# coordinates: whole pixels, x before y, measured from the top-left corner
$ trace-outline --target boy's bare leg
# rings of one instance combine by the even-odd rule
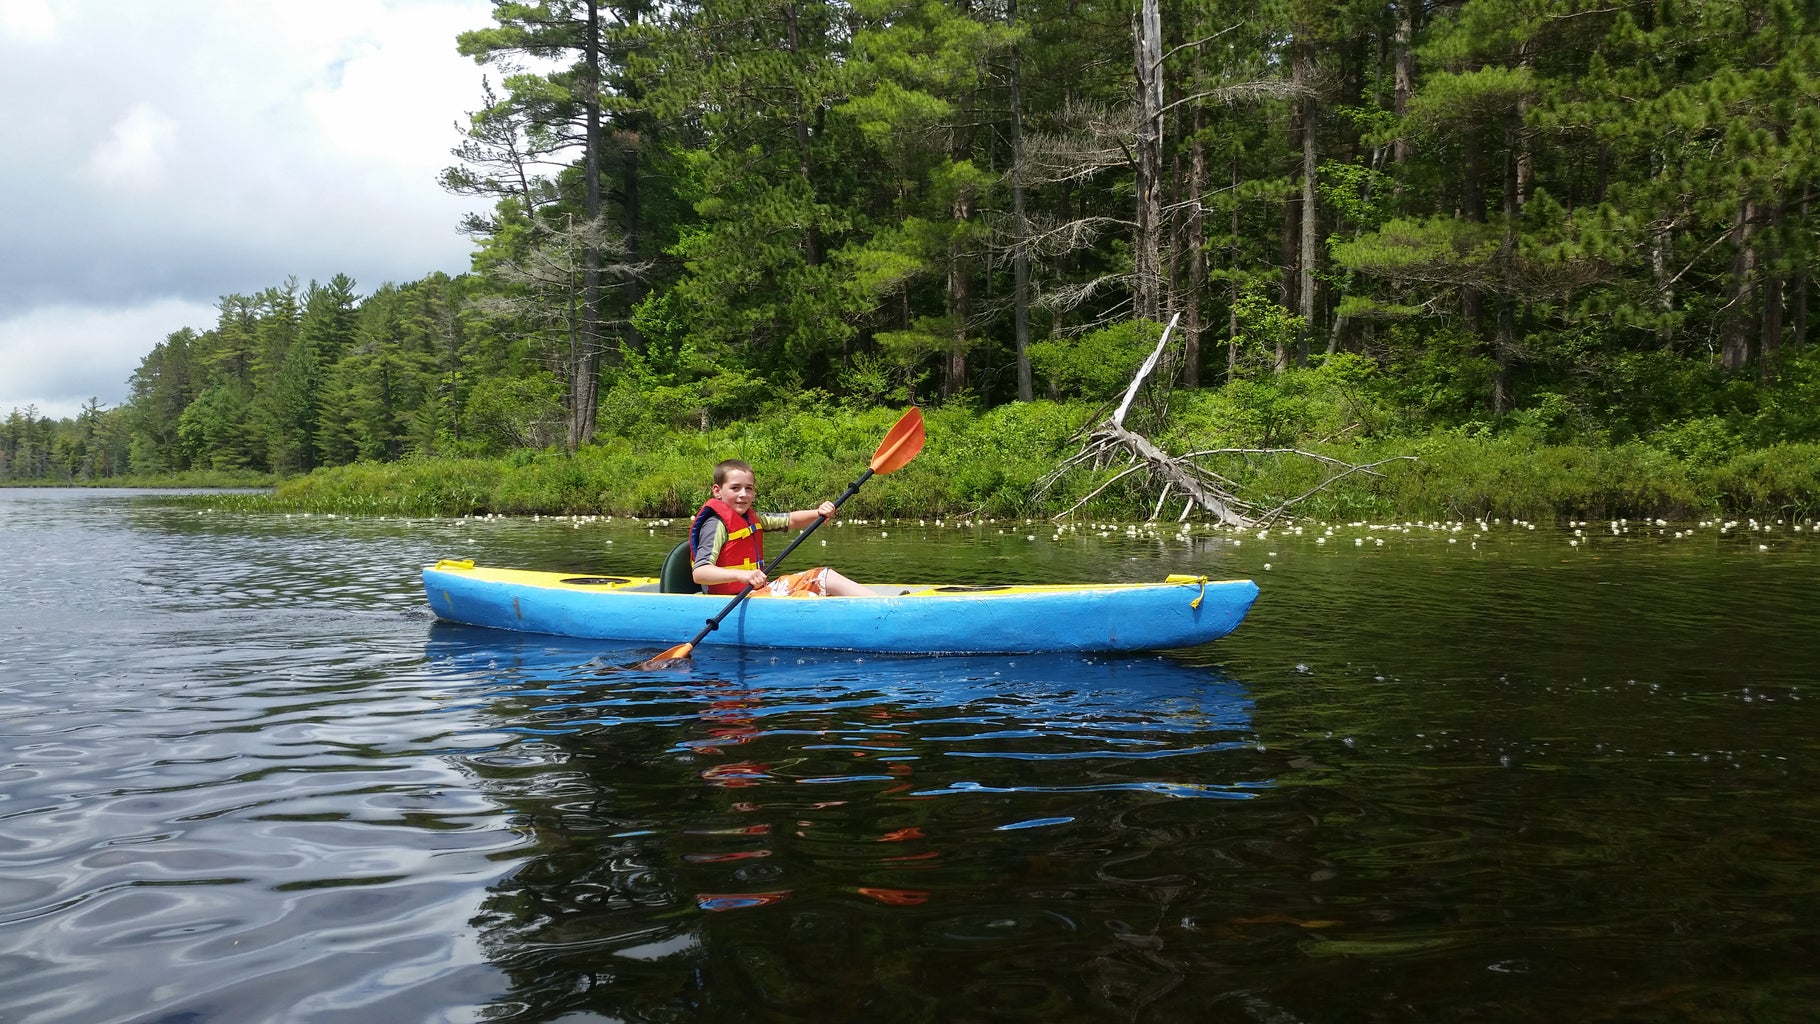
[[[872,590],[845,577],[830,568],[824,578],[825,593],[829,596],[876,596]]]

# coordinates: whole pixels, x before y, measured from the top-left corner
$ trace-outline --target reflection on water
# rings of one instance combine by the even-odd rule
[[[1267,536],[1039,533],[1022,526],[831,528],[822,557],[854,575],[996,582],[1155,579],[1170,570],[1258,578],[1264,590],[1247,623],[1219,644],[1164,656],[911,659],[699,648],[689,671],[627,671],[652,652],[436,624],[425,610],[415,570],[439,557],[616,573],[651,571],[674,539],[661,524],[231,516],[106,492],[0,492],[0,1019],[12,1024],[127,1022],[810,1019],[1105,1021],[1807,1020],[1819,1004],[1820,721],[1815,720],[1820,541],[1789,529],[1582,531],[1363,527]]]
[[[730,745],[821,740],[810,749],[904,765],[942,756],[1038,761],[1175,759],[1251,746],[1246,715],[1250,702],[1240,685],[1211,669],[1192,668],[1161,656],[1111,658],[1053,654],[1006,657],[879,657],[837,652],[752,652],[709,647],[679,668],[656,671],[631,668],[641,649],[603,652],[598,643],[509,633],[437,622],[427,648],[434,667],[474,676],[488,685],[484,706],[511,719],[512,730],[532,735],[587,733],[618,727],[672,727],[719,721],[710,738],[680,737],[671,753],[719,753]]]
[[[680,1004],[694,1011],[860,1014],[869,1006],[936,1009],[955,994],[929,988],[930,968],[947,960],[1004,980],[970,996],[1001,1005],[1038,947],[1056,956],[1116,957],[1132,944],[1154,944],[1191,889],[1192,836],[1217,828],[1218,814],[1130,805],[1132,796],[1240,801],[1269,789],[1272,766],[1250,726],[1245,688],[1218,673],[1158,657],[868,658],[826,653],[702,653],[688,672],[625,671],[639,652],[437,624],[428,647],[434,667],[474,681],[473,705],[523,742],[462,759],[537,844],[533,858],[487,898],[480,939],[515,974],[514,1014],[541,1021],[575,1008],[636,1020]],[[1051,995],[1007,1013],[1048,1017],[1068,1003]],[[1180,982],[1183,966],[1157,958],[1149,985]]]

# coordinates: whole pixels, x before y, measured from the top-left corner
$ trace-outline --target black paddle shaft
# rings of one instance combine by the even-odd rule
[[[704,628],[689,641],[687,646],[691,648],[700,643],[709,633],[718,629],[721,621],[735,609],[755,588],[749,582],[718,614],[707,620]],[[764,564],[767,574],[779,564],[818,527],[828,518],[819,516],[781,551],[775,558],[766,560]],[[863,484],[875,473],[869,466],[833,503],[836,510],[856,493]]]

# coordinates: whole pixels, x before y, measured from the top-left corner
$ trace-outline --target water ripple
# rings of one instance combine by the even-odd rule
[[[1774,564],[1541,543],[1468,552],[1401,534],[1343,555],[1294,537],[1031,543],[986,529],[932,532],[887,549],[845,541],[857,571],[1154,578],[1162,570],[1228,574],[1267,554],[1276,565],[1251,622],[1221,645],[1161,658],[873,658],[700,649],[689,671],[627,671],[649,652],[435,625],[424,612],[414,566],[459,553],[522,565],[653,566],[672,541],[661,530],[561,523],[230,516],[101,494],[0,493],[0,554],[9,566],[0,661],[0,1017],[11,1023],[634,1019],[1329,1020],[1379,1013],[1410,1020],[1795,1018],[1820,995],[1811,980],[1816,855],[1812,646],[1799,611],[1820,577],[1795,549]],[[1723,658],[1711,654],[1715,615],[1728,625]]]

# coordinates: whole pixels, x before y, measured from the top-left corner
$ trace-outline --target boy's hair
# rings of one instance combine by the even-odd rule
[[[713,478],[714,485],[720,485],[725,483],[729,473],[735,471],[742,471],[750,475],[756,476],[751,466],[747,462],[737,459],[727,459],[717,464],[714,469]]]

